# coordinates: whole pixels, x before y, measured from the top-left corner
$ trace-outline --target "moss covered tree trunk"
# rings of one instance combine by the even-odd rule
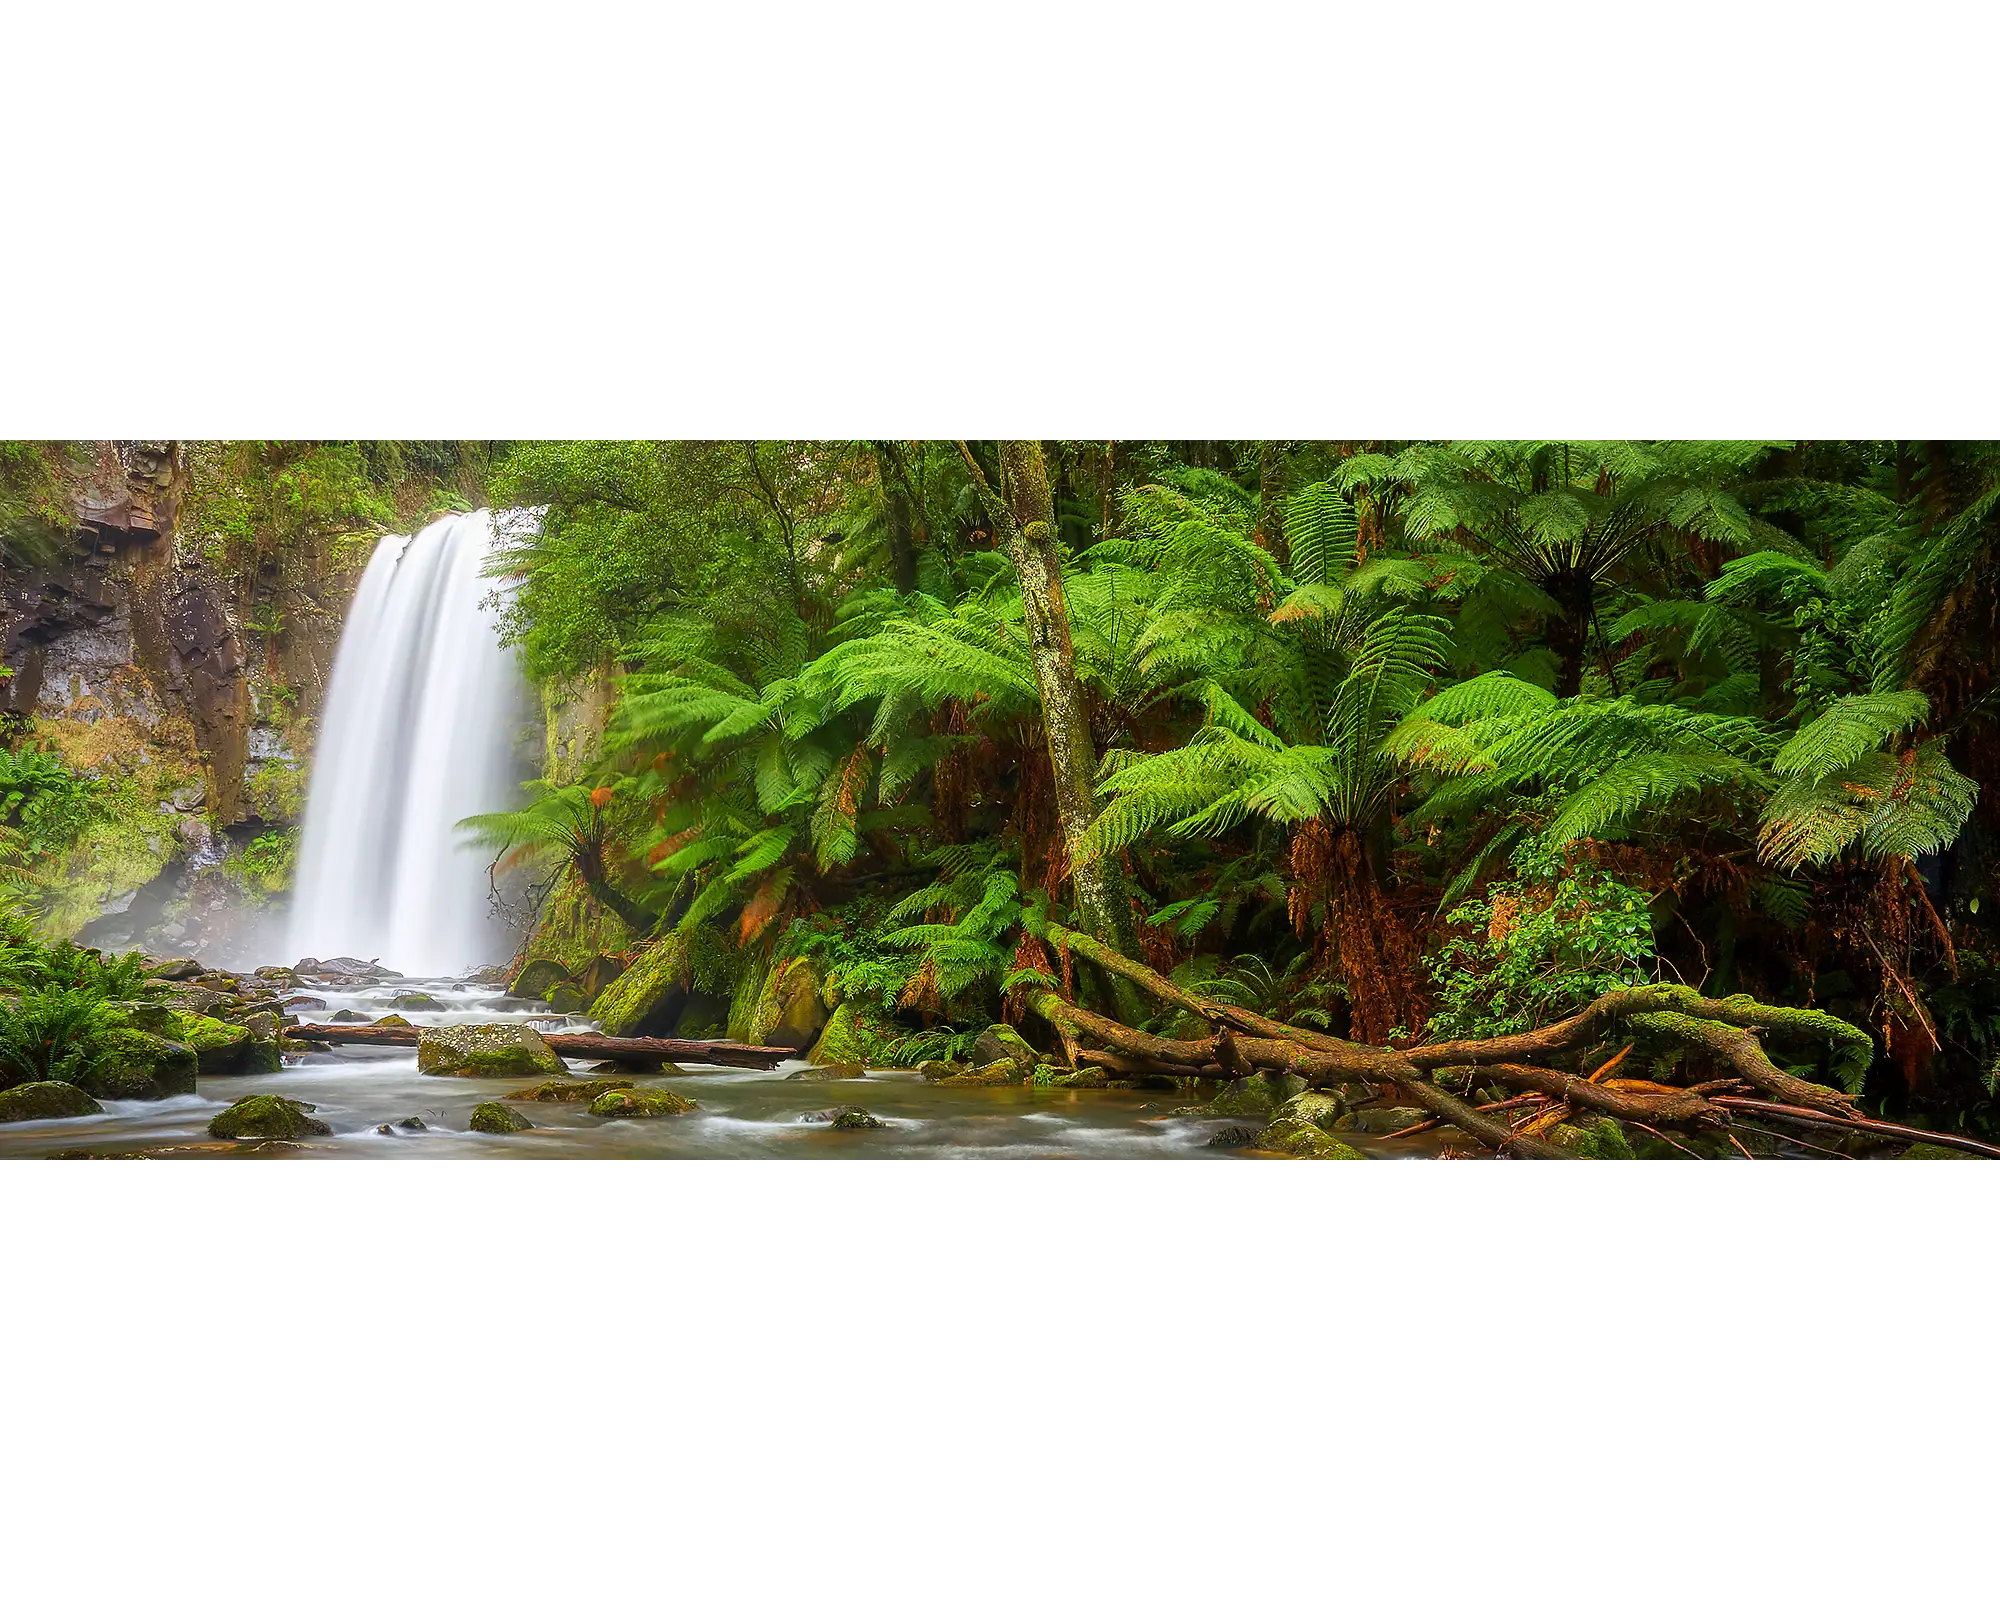
[[[965,455],[1020,582],[1027,639],[1039,689],[1059,823],[1066,848],[1079,921],[1086,931],[1126,957],[1137,958],[1130,899],[1117,863],[1096,853],[1087,835],[1098,814],[1093,784],[1097,761],[1083,691],[1076,675],[1052,493],[1039,441],[1002,441],[999,448],[1003,484],[997,496],[988,486],[968,450]],[[1121,1014],[1131,1014],[1138,1001],[1120,983],[1114,1002]]]

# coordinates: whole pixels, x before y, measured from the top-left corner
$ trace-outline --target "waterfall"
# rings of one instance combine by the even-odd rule
[[[455,974],[503,955],[508,937],[490,916],[486,870],[492,852],[458,838],[454,824],[468,815],[508,808],[519,801],[514,747],[528,707],[519,668],[495,635],[496,612],[481,605],[496,585],[481,572],[495,534],[492,514],[481,511],[446,517],[410,537],[384,537],[371,555],[341,637],[315,743],[286,958],[372,957],[413,976]]]

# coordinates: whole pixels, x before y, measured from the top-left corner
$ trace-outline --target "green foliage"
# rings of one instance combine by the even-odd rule
[[[0,1008],[0,1071],[13,1083],[36,1081],[75,1082],[124,1018],[93,988],[53,985],[29,989],[12,1008]]]
[[[75,772],[54,752],[31,749],[0,750],[0,825],[18,830],[25,847],[39,855],[66,848],[102,810],[95,778]]]
[[[1441,997],[1429,1029],[1436,1038],[1493,1037],[1530,1029],[1571,1014],[1609,990],[1652,981],[1656,952],[1647,894],[1615,879],[1576,853],[1539,840],[1516,849],[1511,859],[1514,875],[1481,898],[1456,907],[1445,919],[1451,926],[1477,930],[1451,939],[1431,964]]]

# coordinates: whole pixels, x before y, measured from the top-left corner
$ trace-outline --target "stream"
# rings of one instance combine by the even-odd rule
[[[466,1132],[472,1107],[544,1079],[459,1079],[421,1075],[413,1048],[341,1046],[298,1059],[279,1074],[200,1078],[196,1094],[157,1101],[107,1101],[104,1115],[0,1126],[0,1157],[38,1157],[64,1152],[267,1159],[653,1159],[1236,1158],[1245,1152],[1207,1143],[1231,1119],[1173,1114],[1190,1100],[1171,1092],[928,1084],[917,1071],[874,1071],[856,1081],[788,1081],[804,1061],[784,1062],[774,1071],[688,1066],[676,1078],[576,1063],[572,1073],[666,1087],[698,1103],[694,1114],[642,1119],[595,1118],[583,1102],[508,1102],[535,1126],[527,1133],[492,1135]],[[422,1025],[524,1020],[550,1033],[591,1031],[585,1019],[555,1016],[492,988],[401,979],[388,987],[332,990],[300,985],[320,1006],[295,1009],[302,1020],[323,1021],[342,1007],[374,1019],[388,1013],[392,996],[420,987],[455,1009],[421,1014]],[[236,1099],[264,1092],[310,1103],[334,1135],[291,1144],[211,1141],[207,1121]],[[804,1120],[808,1113],[858,1105],[887,1124],[882,1130],[847,1131]],[[1425,1141],[1400,1140],[1383,1150],[1367,1135],[1343,1135],[1372,1155],[1431,1155]],[[423,1119],[424,1131],[376,1131],[410,1117]]]

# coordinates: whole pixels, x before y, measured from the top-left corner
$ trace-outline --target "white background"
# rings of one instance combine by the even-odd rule
[[[66,4],[8,17],[0,117],[0,434],[19,437],[1072,436],[1989,436],[1995,431],[1990,12],[1930,4],[1265,5],[453,6],[404,2],[321,7]],[[694,1594],[1959,1593],[1980,1569],[1990,1494],[1993,1176],[1971,1163],[1539,1168],[1527,1164],[329,1165],[233,1162],[0,1165],[0,1581],[19,1595]]]

